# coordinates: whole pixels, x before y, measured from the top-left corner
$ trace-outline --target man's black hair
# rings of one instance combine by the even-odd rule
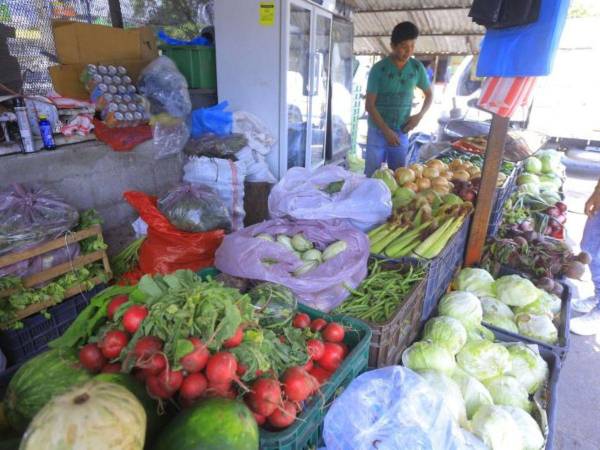
[[[395,26],[392,33],[391,40],[392,45],[395,45],[407,40],[412,40],[417,38],[419,34],[419,30],[415,24],[409,21],[405,21],[400,23]]]

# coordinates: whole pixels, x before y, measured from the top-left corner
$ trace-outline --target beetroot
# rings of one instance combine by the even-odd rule
[[[106,365],[106,360],[100,349],[97,344],[91,343],[82,347],[79,352],[79,359],[82,365],[88,370],[94,373],[98,372]]]

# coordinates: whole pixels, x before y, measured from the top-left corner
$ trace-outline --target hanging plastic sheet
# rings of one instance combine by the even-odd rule
[[[483,40],[477,68],[477,77],[483,77],[493,76],[500,77],[513,77],[544,76],[550,73],[559,42],[568,12],[569,0],[542,0],[540,12],[537,22],[527,25],[499,30],[488,30]]]

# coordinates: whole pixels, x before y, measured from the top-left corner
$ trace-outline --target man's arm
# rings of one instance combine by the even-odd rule
[[[430,108],[433,101],[433,93],[430,85],[428,88],[423,91],[425,98],[421,109],[419,113],[410,117],[407,121],[403,129],[403,133],[407,133],[415,128],[419,123],[422,119],[425,114]]]
[[[366,109],[371,119],[375,124],[383,133],[389,145],[394,146],[399,146],[400,142],[398,137],[395,132],[392,131],[385,122],[378,110],[377,111],[376,104],[377,94],[371,93],[367,93],[366,98]]]
[[[584,210],[585,214],[590,217],[599,212],[600,210],[600,179],[596,186],[594,191],[587,201],[585,205]]]

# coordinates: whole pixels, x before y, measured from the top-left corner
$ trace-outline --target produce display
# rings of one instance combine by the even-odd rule
[[[453,282],[454,289],[459,289],[448,295],[461,296],[470,296],[473,304],[479,299],[481,311],[481,320],[477,316],[478,320],[502,329],[550,344],[558,344],[558,328],[562,302],[559,296],[536,287],[530,280],[517,275],[508,275],[500,277],[495,280],[488,272],[482,269],[464,268]],[[460,306],[454,304],[452,309],[457,315],[461,314]],[[560,282],[553,284],[560,286]]]
[[[333,312],[380,324],[392,318],[397,310],[406,300],[426,274],[426,268],[422,266],[403,266],[376,259],[370,262],[368,275],[358,288],[351,291],[351,295]]]
[[[443,399],[457,424],[478,436],[489,449],[541,449],[545,443],[545,427],[536,422],[538,403],[537,393],[545,389],[549,376],[549,368],[536,347],[517,342],[513,343],[494,342],[494,336],[485,336],[478,332],[472,333],[479,327],[483,313],[480,303],[476,296],[468,292],[460,292],[443,300],[445,306],[440,305],[440,316],[432,318],[426,323],[421,341],[417,341],[402,354],[402,365],[418,372]],[[487,282],[474,283],[476,291],[481,292],[481,288],[488,289]]]

